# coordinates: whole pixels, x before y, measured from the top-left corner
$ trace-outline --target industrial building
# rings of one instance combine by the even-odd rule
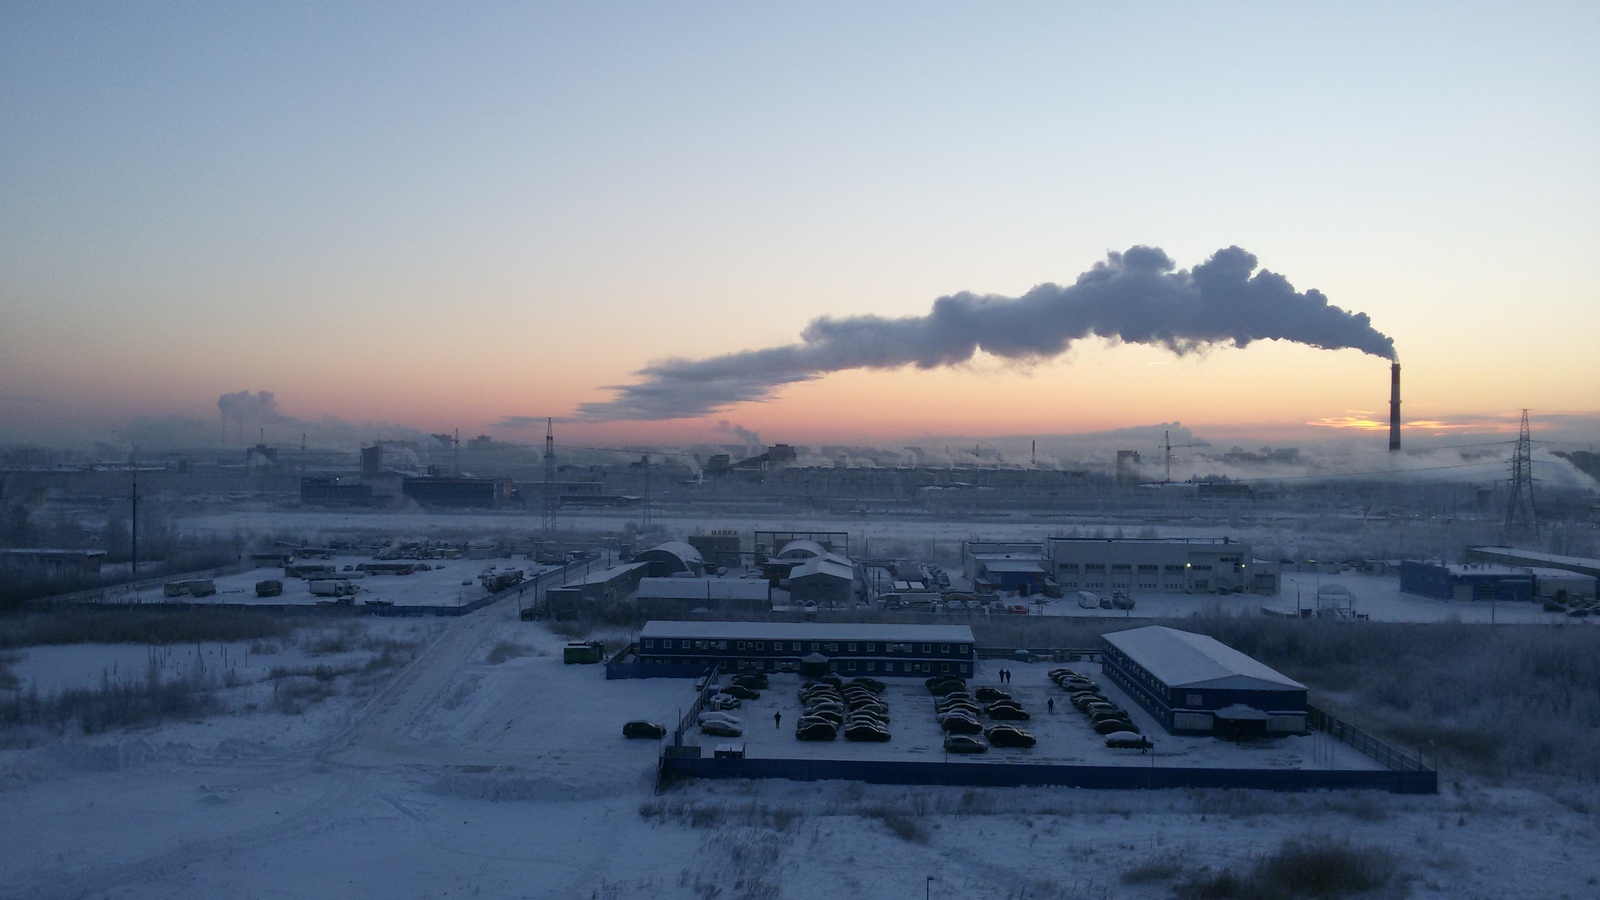
[[[721,613],[757,613],[770,612],[772,606],[771,587],[766,580],[741,578],[666,578],[644,577],[633,595],[638,611],[644,615],[681,616],[700,608]]]
[[[687,542],[681,541],[669,541],[634,555],[632,562],[645,564],[648,568],[646,573],[647,577],[665,577],[680,574],[685,574],[697,577],[705,575],[705,564],[699,551]]]
[[[996,542],[962,541],[963,572],[979,592],[1007,591],[1028,594],[1042,592],[1048,575],[1054,568],[1042,542]]]
[[[1224,593],[1249,592],[1273,595],[1279,591],[1278,573],[1255,562],[1248,543],[1225,538],[1138,538],[1132,539],[1048,538],[1047,551],[1055,580],[1062,590],[1183,593]]]
[[[808,559],[791,569],[786,583],[792,601],[799,603],[814,603],[819,606],[830,607],[850,604],[855,581],[853,564],[849,561],[830,555]]]
[[[1468,563],[1494,563],[1510,566],[1521,566],[1552,569],[1559,569],[1586,575],[1592,578],[1600,578],[1600,559],[1559,555],[1499,546],[1476,546],[1467,548],[1465,558]]]
[[[724,671],[802,671],[814,674],[832,671],[848,678],[853,675],[927,677],[938,673],[970,678],[975,662],[975,640],[968,626],[841,623],[718,622],[648,621],[641,631],[636,656],[641,666],[722,666]]]
[[[100,550],[56,549],[0,549],[0,572],[9,578],[51,581],[72,581],[98,579],[107,554]]]
[[[1534,596],[1534,574],[1526,568],[1483,563],[1460,565],[1406,560],[1402,562],[1400,572],[1400,589],[1405,592],[1438,599],[1460,601],[1531,601]]]
[[[556,618],[565,619],[592,614],[599,605],[619,600],[634,592],[649,567],[643,563],[629,563],[611,567],[597,572],[587,573],[577,581],[557,587],[550,587],[545,594],[545,601],[549,614]]]
[[[1256,660],[1209,637],[1162,626],[1149,626],[1103,635],[1103,674],[1154,716],[1173,735],[1215,734],[1226,738],[1305,733],[1307,718],[1307,688]]]

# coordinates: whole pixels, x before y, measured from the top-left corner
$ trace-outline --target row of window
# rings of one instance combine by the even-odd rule
[[[846,673],[917,674],[968,674],[967,667],[949,662],[913,662],[842,660],[837,665],[840,670]],[[719,664],[727,664],[727,659],[688,659],[673,657],[641,660],[647,663],[681,665],[696,665],[708,667]],[[778,660],[769,659],[765,660],[740,660],[735,665],[735,670],[757,670],[776,671],[781,667]]]
[[[799,642],[771,641],[772,651],[784,653],[787,642],[789,652],[803,652],[803,645],[809,643],[810,652],[822,652],[839,653],[842,645],[848,653],[863,652],[858,648],[864,645],[866,653],[878,653],[878,642]],[[730,640],[660,639],[660,650],[730,650]],[[884,642],[882,653],[915,653],[917,645],[909,642],[897,643]],[[738,651],[764,651],[768,642],[764,641],[732,641]],[[964,644],[953,645],[947,643],[938,645],[940,655],[949,655],[954,645],[956,654],[967,655],[970,651],[969,646]],[[647,639],[643,641],[645,650],[657,649],[657,639]],[[934,645],[927,643],[921,645],[921,654],[931,654]]]
[[[1137,571],[1143,573],[1152,573],[1164,570],[1170,574],[1181,574],[1188,567],[1184,564],[1168,564],[1164,565],[1146,564],[1110,564],[1109,569],[1113,572],[1126,572]],[[1108,569],[1108,564],[1084,563],[1081,567],[1085,572],[1102,573]],[[1080,565],[1076,563],[1059,563],[1056,567],[1059,572],[1075,572],[1080,569]]]

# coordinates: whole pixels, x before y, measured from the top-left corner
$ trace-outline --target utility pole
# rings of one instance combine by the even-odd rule
[[[650,469],[649,454],[645,453],[642,457],[642,462],[644,478],[644,488],[642,526],[648,528],[652,523],[650,483]]]
[[[1511,464],[1511,490],[1504,525],[1507,536],[1523,536],[1536,534],[1538,530],[1533,501],[1531,465],[1531,435],[1527,409],[1522,409],[1519,437],[1516,443]]]
[[[132,580],[137,580],[138,548],[138,509],[137,462],[135,457],[133,464],[131,502],[131,570]]]

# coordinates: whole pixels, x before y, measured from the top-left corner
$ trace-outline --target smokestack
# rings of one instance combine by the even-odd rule
[[[1397,451],[1401,450],[1400,377],[1400,364],[1396,362],[1391,365],[1391,397],[1389,451]]]

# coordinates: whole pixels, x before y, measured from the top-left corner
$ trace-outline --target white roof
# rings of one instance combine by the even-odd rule
[[[1149,626],[1103,635],[1104,640],[1125,654],[1171,688],[1213,688],[1217,689],[1303,691],[1305,686],[1250,657],[1209,637],[1162,626]]]
[[[926,642],[974,644],[975,640],[970,627],[963,625],[940,625],[853,623],[718,622],[657,621],[646,622],[640,633],[641,638],[675,638],[757,640]]]
[[[827,552],[820,543],[806,539],[799,539],[788,542],[782,547],[777,555],[780,558],[791,558],[799,556],[812,557],[823,556]]]
[[[854,572],[852,567],[848,565],[826,557],[811,559],[793,568],[790,573],[790,581],[820,575],[824,575],[841,580],[854,582]]]
[[[770,594],[770,587],[765,580],[710,578],[668,578],[646,577],[641,580],[634,596],[649,599],[713,600],[766,600]]]

